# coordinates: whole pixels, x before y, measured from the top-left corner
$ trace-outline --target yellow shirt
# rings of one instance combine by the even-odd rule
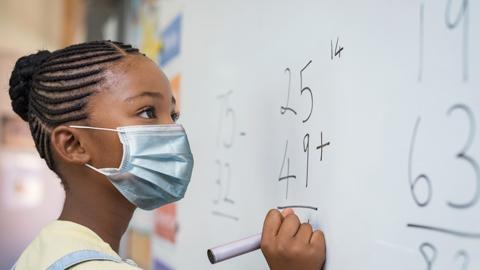
[[[42,270],[46,269],[56,261],[68,253],[79,250],[92,250],[99,251],[111,256],[119,258],[118,254],[94,232],[88,228],[79,224],[73,222],[57,220],[44,227],[37,236],[24,251],[17,262],[15,270]],[[129,262],[118,263],[111,261],[87,261],[69,269],[80,270],[96,270],[100,269],[111,270],[138,270],[141,269],[132,265],[135,263]]]

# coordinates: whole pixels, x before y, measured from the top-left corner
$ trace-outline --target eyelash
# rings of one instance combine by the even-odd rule
[[[138,114],[140,117],[148,119],[151,119],[156,117],[155,110],[155,108],[153,107],[149,107],[142,109]],[[147,112],[152,112],[153,114],[154,115],[150,117]],[[145,113],[147,113],[147,117],[142,117],[141,115]]]
[[[151,117],[147,115],[147,117],[142,117],[149,119],[156,118],[155,109],[154,107],[148,107],[139,112],[139,116],[150,111],[153,113],[153,117],[152,115]],[[170,116],[175,123],[179,118],[180,116],[178,112],[173,111]]]
[[[171,114],[171,117],[174,122],[175,122],[179,119],[180,115],[179,113],[173,111]]]

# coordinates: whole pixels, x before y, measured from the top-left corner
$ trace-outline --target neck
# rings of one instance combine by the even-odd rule
[[[125,232],[132,217],[135,207],[130,203],[116,190],[112,191],[115,188],[109,183],[105,183],[108,185],[94,186],[87,187],[86,183],[79,186],[70,186],[66,193],[65,203],[61,214],[59,220],[71,221],[87,227],[93,231],[98,235],[114,249],[118,253],[120,241],[121,237]]]

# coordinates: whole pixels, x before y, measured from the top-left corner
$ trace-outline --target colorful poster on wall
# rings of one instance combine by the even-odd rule
[[[177,220],[177,208],[176,204],[169,204],[154,211],[154,239],[155,247],[158,248],[158,254],[161,254],[161,256],[155,256],[153,263],[153,270],[173,270],[175,263],[174,259],[175,257],[175,251],[176,237],[178,225]]]
[[[156,0],[135,0],[130,2],[130,6],[129,10],[126,36],[129,42],[140,49],[140,51],[148,57],[156,62],[158,58],[162,48],[160,25],[160,1]]]
[[[126,35],[127,42],[128,42],[139,48],[141,52],[157,63],[164,67],[169,64],[180,55],[182,35],[182,13],[178,12],[172,15],[171,11],[174,10],[178,11],[180,9],[174,1],[168,3],[164,1],[154,0],[132,0],[130,3],[129,12],[127,16]]]
[[[165,29],[162,33],[163,47],[162,52],[160,56],[160,65],[165,66],[172,60],[180,54],[181,40],[181,35],[182,15],[180,14],[175,17]]]
[[[176,239],[177,225],[176,204],[169,204],[165,206],[155,210],[154,217],[154,225],[155,235],[175,245]]]

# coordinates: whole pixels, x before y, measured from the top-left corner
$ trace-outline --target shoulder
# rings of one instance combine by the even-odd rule
[[[114,250],[97,235],[94,232],[83,226],[75,223],[62,221],[55,221],[48,225],[44,228],[24,251],[20,257],[16,264],[16,270],[45,269],[64,256],[75,251],[84,250],[91,250],[100,252],[114,257],[118,257]],[[126,263],[119,263],[107,261],[93,261],[80,264],[74,269],[93,269],[95,268],[79,268],[82,267],[89,267],[90,264],[96,267],[95,262],[101,265],[95,269],[133,269],[138,269]]]

